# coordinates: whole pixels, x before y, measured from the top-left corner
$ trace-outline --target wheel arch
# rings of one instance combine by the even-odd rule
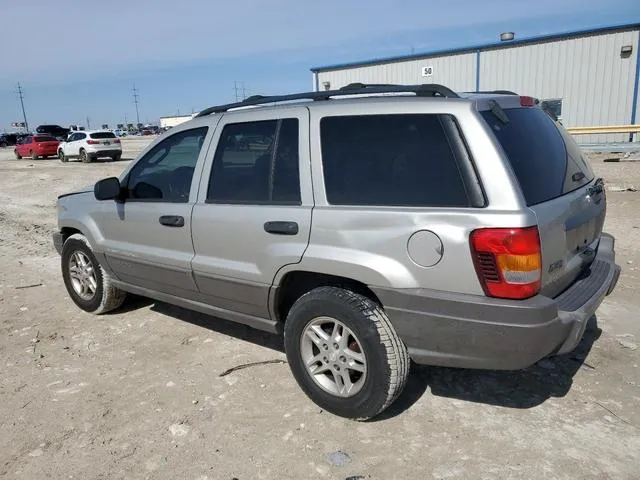
[[[65,243],[68,238],[75,234],[79,234],[82,235],[86,237],[86,236],[82,231],[77,228],[73,227],[66,227],[66,226],[60,228],[60,232],[62,235],[63,244]]]
[[[271,287],[269,297],[269,307],[272,318],[276,319],[279,323],[284,323],[287,317],[288,312],[296,301],[303,295],[317,288],[325,286],[332,286],[342,288],[364,296],[381,306],[383,305],[380,300],[367,284],[353,278],[339,275],[302,270],[292,270],[283,274],[276,285]]]

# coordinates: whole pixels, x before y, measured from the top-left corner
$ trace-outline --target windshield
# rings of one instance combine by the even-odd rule
[[[37,136],[33,138],[35,142],[44,142],[59,141],[53,137],[49,136]]]

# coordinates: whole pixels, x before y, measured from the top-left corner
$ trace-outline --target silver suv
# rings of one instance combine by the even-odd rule
[[[458,94],[440,85],[351,85],[340,90],[271,97],[252,97],[245,102],[210,108],[159,137],[117,178],[107,178],[86,189],[59,197],[55,245],[62,257],[62,275],[71,299],[83,310],[100,314],[121,306],[127,291],[283,335],[290,368],[303,391],[322,408],[344,417],[363,419],[377,415],[396,399],[405,385],[411,360],[421,364],[484,369],[522,369],[549,355],[568,353],[579,344],[589,318],[615,286],[621,269],[615,263],[614,238],[602,232],[606,207],[605,191],[571,137],[539,107],[535,99],[506,92]]]

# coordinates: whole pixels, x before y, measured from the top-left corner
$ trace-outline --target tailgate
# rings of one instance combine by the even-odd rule
[[[594,259],[602,231],[606,210],[606,201],[603,187],[600,182],[593,181],[588,185],[563,196],[531,207],[537,216],[542,250],[542,264],[541,293],[554,298],[572,284]]]
[[[561,125],[553,120],[539,107],[502,108],[495,104],[492,109],[481,112],[503,149],[517,179],[528,207],[536,214],[542,251],[541,293],[550,297],[555,297],[572,284],[581,273],[588,268],[595,256],[603,226],[606,210],[606,199],[602,181],[595,179],[590,167],[577,144]]]
[[[92,141],[88,142],[98,149],[108,149],[108,150],[120,148],[120,141],[113,132],[106,131],[102,132],[94,132],[89,134],[91,140]]]
[[[56,138],[49,136],[42,135],[38,136],[34,136],[33,140],[36,144],[38,148],[45,150],[51,150],[51,149],[55,150],[60,143]]]

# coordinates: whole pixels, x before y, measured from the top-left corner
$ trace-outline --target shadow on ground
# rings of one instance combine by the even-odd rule
[[[524,370],[512,371],[496,371],[461,369],[422,366],[413,364],[410,376],[404,391],[392,406],[373,420],[377,421],[392,418],[410,408],[430,388],[432,395],[510,408],[527,409],[540,405],[552,397],[563,397],[569,392],[575,375],[580,368],[594,368],[585,361],[594,343],[601,335],[601,330],[597,325],[597,320],[594,315],[589,321],[581,342],[574,351],[566,355],[547,358]]]
[[[590,319],[582,340],[573,352],[566,355],[546,358],[526,369],[517,371],[496,371],[461,369],[424,366],[413,364],[407,384],[401,396],[386,410],[371,421],[380,421],[394,417],[409,409],[430,389],[432,395],[510,408],[527,409],[540,405],[551,397],[563,397],[569,392],[575,375],[580,368],[593,368],[585,361],[594,343],[602,335],[595,316]],[[154,302],[145,298],[134,296],[117,312],[120,313],[151,305],[151,310],[213,331],[259,345],[278,352],[284,352],[283,337],[254,329],[243,325],[209,316],[160,302]]]
[[[147,305],[152,303],[151,310],[213,331],[261,346],[280,352],[284,352],[284,345],[282,335],[273,334],[259,330],[237,323],[206,315],[179,307],[159,302],[148,301]],[[145,300],[139,297],[141,302]]]

